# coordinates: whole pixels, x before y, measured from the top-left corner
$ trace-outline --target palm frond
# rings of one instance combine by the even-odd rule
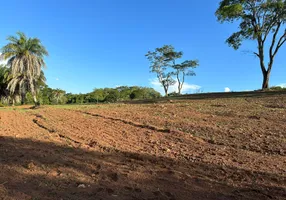
[[[7,87],[12,94],[20,91],[24,92],[28,89],[35,95],[38,85],[44,84],[46,80],[42,68],[46,68],[46,64],[43,57],[48,56],[48,52],[41,42],[39,38],[29,38],[22,32],[17,32],[15,36],[10,36],[6,39],[10,42],[1,49],[3,59],[8,59],[7,65],[10,69],[9,76],[9,82]]]

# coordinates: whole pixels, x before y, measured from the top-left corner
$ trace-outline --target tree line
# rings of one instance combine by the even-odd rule
[[[152,88],[135,86],[130,87],[128,86],[122,86],[114,88],[95,88],[92,92],[84,94],[76,94],[68,93],[61,89],[53,89],[49,87],[44,83],[42,83],[37,90],[36,98],[37,98],[39,104],[44,105],[51,105],[74,104],[83,104],[106,103],[114,103],[120,101],[127,101],[149,99],[156,99],[161,97],[161,94]],[[11,99],[9,99],[9,92],[6,90],[1,90],[6,87],[8,83],[2,82],[3,75],[2,71],[6,68],[0,66],[0,85],[2,97],[1,100],[2,105],[5,104],[12,104]],[[22,102],[20,95],[16,95],[14,104],[33,104],[34,100],[33,96],[31,92],[27,92]]]
[[[86,94],[72,94],[70,93],[66,94],[67,102],[67,104],[71,104],[74,103],[78,104],[87,103],[105,103],[103,102],[113,103],[119,101],[141,100],[144,99],[153,99],[160,98],[161,94],[153,89],[153,88],[134,86],[130,87],[126,86],[119,86],[121,87],[111,88],[103,88],[95,89],[91,92]]]

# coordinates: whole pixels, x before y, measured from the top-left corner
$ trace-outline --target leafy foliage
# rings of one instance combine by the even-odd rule
[[[150,51],[145,55],[150,62],[150,66],[151,72],[156,73],[158,80],[161,84],[163,86],[165,93],[166,96],[168,96],[168,91],[169,87],[175,84],[175,80],[172,78],[173,74],[173,72],[169,72],[168,73],[167,68],[170,67],[170,61],[167,56],[172,54],[173,52],[174,54],[174,48],[170,45],[164,45],[164,46],[160,48],[156,48],[154,52]],[[179,58],[179,55],[175,55],[178,56]]]
[[[182,58],[184,52],[180,51],[175,51],[175,48],[171,45],[164,45],[164,46],[160,48],[156,48],[154,52],[149,51],[146,55],[147,59],[150,61],[151,65],[150,64],[151,72],[158,74],[157,75],[158,81],[161,83],[165,91],[165,95],[168,96],[168,90],[170,86],[175,84],[176,82],[173,78],[174,74],[175,75],[178,83],[178,94],[181,94],[181,91],[185,80],[185,76],[193,76],[195,75],[194,71],[190,70],[190,68],[194,68],[198,66],[200,61],[196,60],[187,60],[182,63],[179,64],[175,61]],[[168,70],[169,67],[169,72]],[[170,70],[171,67],[171,72]]]
[[[286,91],[286,88],[279,86],[273,86],[268,89],[271,91]]]
[[[222,0],[216,12],[217,17],[220,22],[230,22],[239,21],[239,30],[231,35],[226,41],[230,46],[237,50],[242,44],[243,40],[253,40],[257,41],[257,51],[253,52],[260,59],[260,65],[263,75],[264,81],[263,79],[262,89],[268,88],[268,84],[270,75],[274,61],[274,59],[280,49],[286,41],[286,31],[285,27],[286,19],[286,0]],[[265,46],[269,40],[268,59],[268,66],[265,65]]]
[[[70,93],[66,94],[67,103],[69,104],[73,104],[94,103],[101,103],[108,102],[112,103],[118,101],[126,101],[136,99],[153,99],[161,97],[160,93],[156,91],[152,88],[148,88],[135,86],[130,87],[126,86],[119,86],[121,87],[113,88],[104,88],[94,89],[94,91],[90,93],[84,94],[72,94]]]
[[[9,69],[3,65],[0,65],[0,98],[6,96],[7,96],[8,92],[7,88],[8,84],[7,79],[7,74],[9,71]]]
[[[21,32],[17,32],[16,36],[10,36],[7,38],[8,44],[4,46],[1,50],[3,59],[8,60],[7,65],[10,69],[9,82],[7,87],[11,94],[20,93],[22,97],[22,101],[26,93],[30,91],[33,97],[35,104],[38,104],[36,96],[37,96],[37,89],[40,83],[46,81],[41,67],[45,67],[44,57],[48,55],[47,51],[38,38],[28,38],[25,34]]]

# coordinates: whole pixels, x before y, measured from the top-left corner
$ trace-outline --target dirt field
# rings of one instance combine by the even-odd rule
[[[286,94],[269,97],[227,98],[219,99],[189,100],[144,104],[119,104],[84,106],[47,106],[34,110],[22,107],[0,109],[0,199],[7,200],[37,200],[47,199],[64,200],[83,200],[88,199],[119,200],[215,200],[286,199]]]

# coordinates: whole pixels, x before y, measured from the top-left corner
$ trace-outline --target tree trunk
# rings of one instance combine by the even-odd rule
[[[39,104],[37,100],[37,98],[35,94],[33,94],[33,100],[36,107],[40,105]]]
[[[167,89],[164,85],[165,96],[168,97],[168,87]]]
[[[268,89],[269,87],[269,81],[270,75],[270,71],[269,70],[265,72],[263,72],[263,79],[262,90]]]
[[[25,101],[25,95],[26,97],[25,93],[21,93],[21,105],[24,105]]]
[[[178,89],[178,94],[181,95],[183,84],[182,82],[179,82]]]
[[[178,94],[181,95],[181,88],[182,90],[181,82],[179,76],[179,72],[177,72],[177,76],[178,86]]]
[[[179,75],[177,76],[178,82],[179,83],[178,85],[179,93],[180,96],[183,88],[183,85],[185,81],[185,72],[182,72],[182,78],[180,81]]]

